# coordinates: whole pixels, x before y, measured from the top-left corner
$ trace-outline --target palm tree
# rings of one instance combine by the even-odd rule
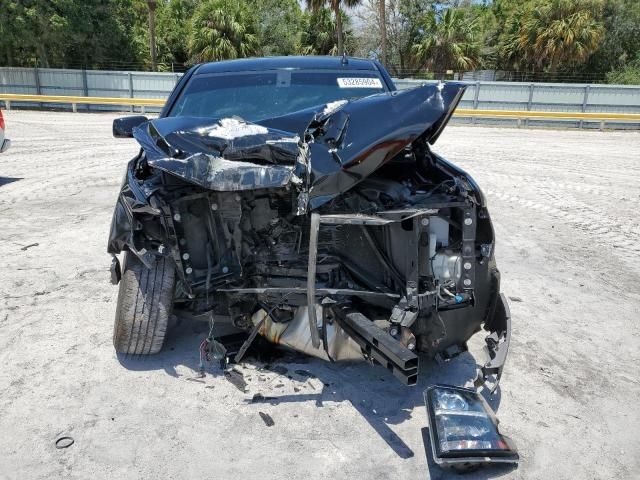
[[[463,9],[455,8],[448,8],[440,14],[433,11],[425,15],[422,27],[422,39],[412,47],[414,55],[421,64],[434,72],[443,72],[449,70],[457,72],[475,68],[479,64],[481,53],[481,47],[477,37],[478,31],[477,19],[466,16]]]
[[[338,55],[342,55],[345,53],[344,46],[344,37],[341,10],[341,6],[352,7],[359,5],[363,0],[306,0],[307,7],[314,12],[328,5],[333,10],[336,26],[336,31]]]
[[[514,46],[524,52],[527,59],[539,68],[547,67],[551,72],[556,72],[559,66],[581,63],[587,60],[590,55],[598,48],[599,44],[605,33],[605,29],[599,18],[602,12],[602,4],[594,0],[579,1],[571,0],[550,0],[539,8],[531,10],[524,19],[516,42]]]
[[[246,57],[257,54],[259,50],[259,42],[257,32],[256,20],[244,2],[239,2],[232,0],[207,0],[199,5],[194,13],[189,41],[189,49],[191,60],[195,62],[213,61]]]
[[[335,24],[331,17],[331,11],[326,8],[321,8],[310,13],[305,13],[303,20],[303,27],[301,37],[300,53],[304,55],[337,55]]]
[[[496,47],[496,61],[498,69],[509,70],[519,70],[528,66],[528,54],[520,48],[520,34],[523,22],[527,16],[529,10],[520,8],[516,10],[505,18],[500,18],[502,21],[502,31],[497,34]]]

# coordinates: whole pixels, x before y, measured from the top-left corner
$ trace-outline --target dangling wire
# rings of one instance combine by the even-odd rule
[[[219,361],[222,369],[226,368],[226,348],[220,342],[216,341],[213,333],[215,322],[215,318],[212,310],[210,311],[209,324],[210,328],[207,337],[201,342],[199,350],[200,354],[200,370],[201,376],[204,376],[205,364],[214,360]]]
[[[210,303],[209,298],[209,294],[212,270],[211,244],[207,241],[207,272],[205,285],[206,295],[206,305],[209,309],[209,332],[207,336],[201,343],[199,349],[200,362],[199,366],[200,370],[200,375],[204,377],[205,368],[205,364],[212,361],[212,355],[214,360],[218,360],[222,369],[226,368],[226,349],[221,343],[215,340],[214,333],[215,318],[213,311],[213,307]]]

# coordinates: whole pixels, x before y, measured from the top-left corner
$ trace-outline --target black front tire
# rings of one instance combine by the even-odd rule
[[[170,259],[160,256],[149,270],[134,254],[127,251],[124,255],[124,267],[120,282],[114,327],[113,342],[115,349],[118,353],[146,355],[158,353],[162,349],[173,304],[173,298],[175,283],[175,268],[173,263]]]

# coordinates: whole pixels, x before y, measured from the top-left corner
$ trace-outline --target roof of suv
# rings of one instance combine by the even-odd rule
[[[335,56],[282,56],[280,57],[273,57],[251,58],[214,62],[201,65],[194,74],[202,74],[258,70],[265,70],[286,68],[301,69],[364,70],[379,70],[373,60],[346,57],[346,63],[343,63],[343,57]]]

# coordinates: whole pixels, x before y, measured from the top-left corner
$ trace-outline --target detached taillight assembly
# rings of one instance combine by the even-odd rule
[[[1,109],[0,112],[0,129],[4,130],[5,126],[4,118],[3,117]]]
[[[516,448],[509,438],[500,434],[498,428],[498,421],[493,411],[481,395],[472,390],[453,386],[438,385],[428,388],[424,393],[428,416],[431,443],[434,460],[438,465],[466,469],[483,464],[498,463],[518,463],[519,457]]]

